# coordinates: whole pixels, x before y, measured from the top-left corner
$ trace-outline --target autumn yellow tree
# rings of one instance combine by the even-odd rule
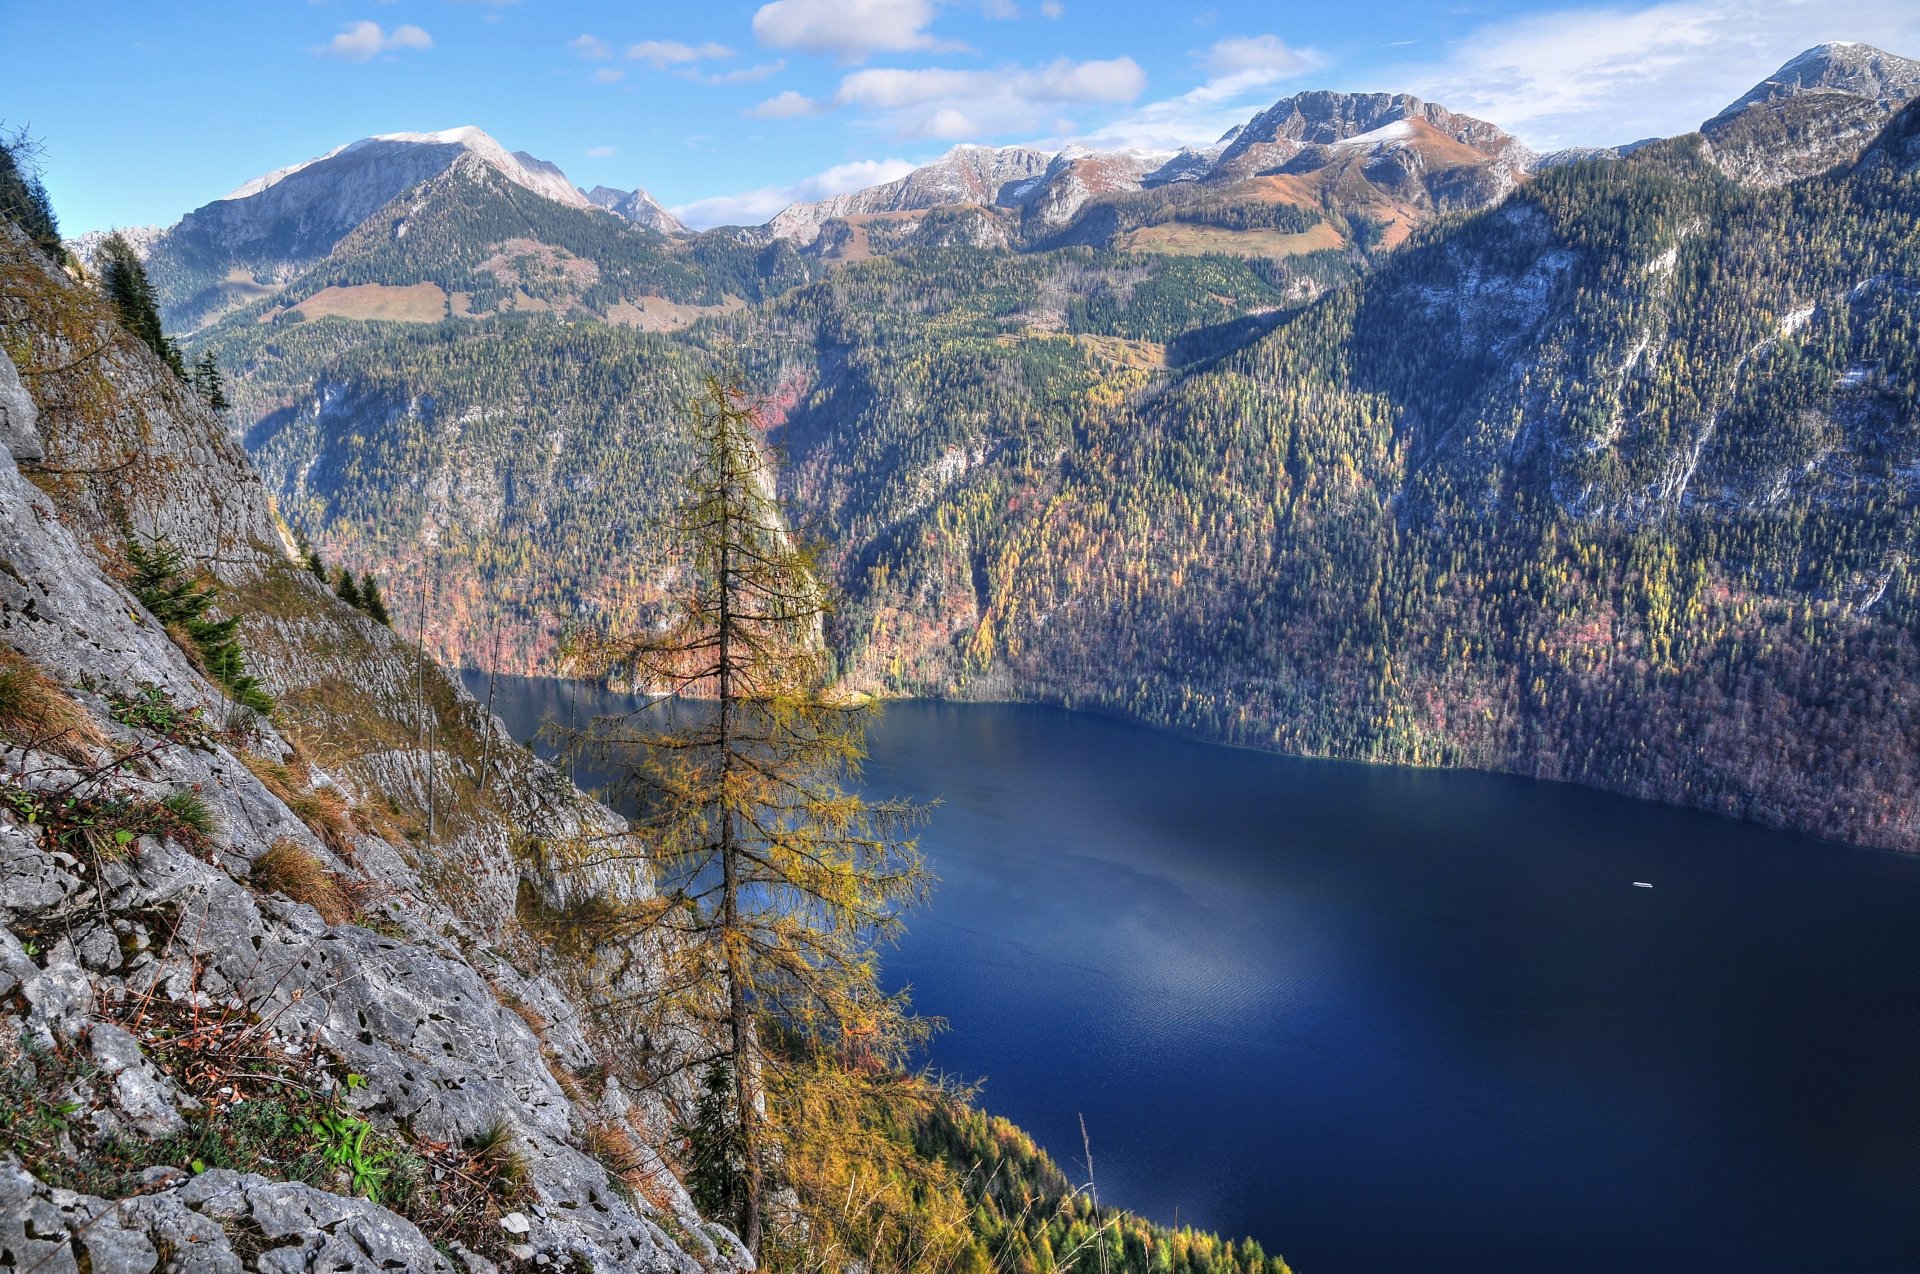
[[[706,1064],[731,1076],[732,1106],[726,1138],[738,1165],[705,1165],[749,1249],[759,1251],[767,1205],[770,1108],[766,1067],[783,1065],[781,1051],[762,1039],[783,1039],[806,1051],[824,1047],[854,1064],[895,1065],[921,1029],[903,1000],[878,986],[875,946],[899,931],[902,910],[925,894],[929,878],[910,832],[919,807],[864,799],[855,789],[872,702],[835,692],[821,626],[829,601],[809,551],[790,532],[756,412],[737,387],[710,377],[688,413],[697,459],[669,528],[678,558],[671,595],[658,624],[573,640],[572,661],[583,672],[651,692],[672,706],[672,721],[649,721],[649,709],[598,723],[587,744],[619,763],[637,808],[631,841],[654,865],[658,894],[630,908],[629,924],[658,934],[673,963],[651,1008],[689,1022],[713,1045]]]

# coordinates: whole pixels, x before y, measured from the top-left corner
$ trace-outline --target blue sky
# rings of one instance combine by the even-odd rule
[[[1920,5],[1906,0],[1696,0],[1586,7],[1499,0],[1476,3],[1180,3],[1143,0],[757,0],[667,4],[548,0],[0,0],[0,120],[45,139],[48,184],[68,234],[115,225],[166,224],[259,174],[370,134],[478,125],[507,145],[559,163],[579,185],[644,186],[696,225],[762,220],[785,203],[884,181],[960,142],[1172,146],[1204,143],[1282,95],[1308,88],[1407,90],[1501,124],[1537,147],[1609,143],[1688,130],[1805,46],[1847,38],[1920,57]]]

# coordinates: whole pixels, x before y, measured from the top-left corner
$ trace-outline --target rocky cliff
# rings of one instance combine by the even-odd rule
[[[43,1271],[581,1269],[689,1272],[749,1265],[732,1235],[702,1221],[661,1155],[680,1112],[647,1068],[672,1055],[672,1041],[632,1038],[601,1006],[648,975],[644,955],[615,975],[555,960],[522,924],[568,901],[550,866],[555,844],[623,833],[621,821],[523,750],[439,669],[294,564],[263,485],[224,426],[90,294],[0,225],[0,710],[0,1268]],[[266,716],[233,703],[181,629],[162,624],[129,586],[128,547],[165,540],[218,588],[218,609],[238,616],[246,660],[277,702]]]

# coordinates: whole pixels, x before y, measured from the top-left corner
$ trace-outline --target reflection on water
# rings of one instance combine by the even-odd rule
[[[1256,1236],[1308,1274],[1343,1271],[1910,1270],[1920,1264],[1920,1112],[1912,1077],[1920,1046],[1920,860],[1824,844],[1700,814],[1572,788],[1484,775],[1348,766],[1223,749],[1104,719],[1027,706],[897,704],[875,729],[867,780],[874,793],[943,801],[921,841],[942,883],[886,967],[952,1029],[932,1047],[936,1066],[985,1081],[984,1104],[1026,1126],[1072,1170],[1085,1113],[1106,1198],[1155,1216]],[[501,679],[501,715],[522,735],[543,715],[601,711],[598,692]]]

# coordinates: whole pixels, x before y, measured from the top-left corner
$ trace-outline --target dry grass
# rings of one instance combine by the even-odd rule
[[[1245,257],[1276,258],[1344,246],[1342,236],[1327,222],[1318,223],[1306,231],[1297,233],[1268,228],[1238,230],[1222,227],[1170,222],[1140,229],[1117,239],[1113,246],[1118,249],[1174,255],[1216,254]]]
[[[349,860],[354,852],[351,808],[346,798],[333,788],[315,789],[298,779],[290,767],[243,752],[242,759],[247,768],[336,854]]]
[[[107,739],[90,716],[50,677],[25,656],[9,647],[0,646],[0,734],[12,742],[35,747],[79,763],[91,762],[93,750],[107,746]]]
[[[447,308],[447,295],[438,285],[425,282],[406,286],[371,284],[329,286],[289,309],[309,319],[327,317],[421,323],[435,323],[444,319]]]
[[[328,924],[345,924],[354,918],[355,908],[345,885],[317,856],[290,840],[283,839],[278,841],[253,864],[252,877],[256,886],[268,892],[278,892],[295,901],[312,906]]]

